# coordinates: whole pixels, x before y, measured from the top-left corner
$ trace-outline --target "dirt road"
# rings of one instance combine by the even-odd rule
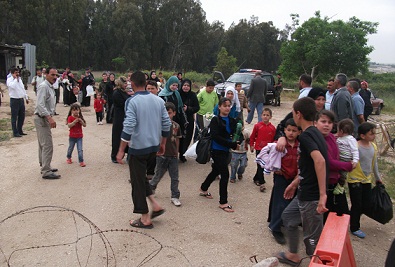
[[[235,208],[235,213],[227,213],[218,208],[218,183],[214,182],[210,189],[215,199],[206,199],[198,195],[199,186],[210,170],[210,165],[199,165],[193,159],[179,165],[180,175],[181,207],[175,207],[170,202],[170,179],[166,174],[156,191],[156,198],[166,209],[166,213],[154,220],[155,229],[138,231],[129,226],[129,220],[139,216],[132,213],[131,190],[127,165],[113,164],[110,159],[111,139],[111,125],[96,125],[93,107],[82,109],[88,125],[84,130],[84,156],[87,166],[83,169],[77,164],[66,165],[66,152],[68,144],[68,129],[64,122],[69,109],[59,104],[57,110],[60,115],[55,117],[59,127],[53,130],[54,150],[53,167],[58,168],[62,178],[54,181],[41,179],[38,162],[36,134],[32,126],[32,118],[28,116],[26,122],[27,136],[12,139],[0,145],[1,163],[0,206],[0,266],[190,266],[253,266],[248,257],[255,255],[261,260],[287,248],[276,243],[268,230],[266,221],[272,181],[270,176],[266,178],[268,189],[266,193],[259,192],[259,188],[251,182],[255,169],[253,155],[249,154],[250,161],[244,179],[234,184],[229,184],[229,203]],[[362,267],[383,266],[388,249],[395,236],[394,220],[383,226],[363,216],[362,229],[368,234],[364,240],[351,236],[357,264]],[[291,108],[291,102],[286,102],[280,107],[273,108],[274,113],[273,124],[277,124]],[[4,106],[0,108],[1,117],[8,116],[9,107]],[[28,113],[32,113],[32,103]],[[299,251],[304,251],[302,243]],[[35,99],[30,89],[29,94]]]

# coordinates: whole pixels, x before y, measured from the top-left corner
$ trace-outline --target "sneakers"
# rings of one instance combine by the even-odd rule
[[[83,162],[79,162],[81,163],[79,164],[81,167],[85,167],[87,165]]]
[[[178,198],[171,198],[171,202],[176,206],[178,207],[181,206],[181,203]]]
[[[366,235],[363,231],[359,230],[352,232],[352,234],[362,239],[366,237]]]
[[[72,160],[73,159],[69,158],[66,160],[67,164],[72,164]]]

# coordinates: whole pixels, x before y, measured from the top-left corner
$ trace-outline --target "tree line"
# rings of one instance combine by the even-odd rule
[[[222,22],[216,21],[209,24],[199,1],[189,0],[74,0],[0,0],[0,6],[4,7],[1,22],[1,43],[16,44],[27,42],[37,46],[37,61],[61,67],[69,66],[74,69],[91,66],[95,69],[146,69],[193,70],[199,72],[210,72],[216,64],[218,51],[224,46],[237,60],[238,66],[264,69],[269,71],[276,70],[280,62],[279,52],[281,44],[278,38],[280,31],[270,23],[258,23],[257,19],[241,20],[237,25],[233,25],[226,31]]]
[[[37,64],[44,62],[62,68],[69,66],[73,69],[79,69],[90,66],[96,70],[161,69],[177,71],[192,71],[210,73],[217,65],[219,55],[227,54],[233,58],[232,64],[237,68],[254,68],[272,72],[279,70],[287,76],[313,72],[321,75],[328,73],[328,58],[334,63],[330,71],[359,72],[367,69],[367,56],[373,49],[367,45],[367,35],[376,32],[377,24],[360,21],[353,17],[349,22],[333,21],[326,17],[321,19],[319,12],[312,18],[299,26],[298,15],[292,14],[292,23],[281,30],[275,27],[272,22],[259,22],[257,17],[253,16],[248,20],[242,19],[225,30],[223,22],[218,21],[208,22],[199,0],[6,0],[0,0],[3,13],[0,19],[0,43],[19,44],[27,42],[37,46]],[[340,57],[352,59],[346,62]]]

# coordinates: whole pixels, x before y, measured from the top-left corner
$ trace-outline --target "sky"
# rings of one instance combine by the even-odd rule
[[[373,62],[385,64],[395,64],[395,21],[394,17],[395,11],[395,0],[377,0],[373,1],[363,0],[317,0],[313,1],[303,0],[281,0],[277,1],[251,0],[200,0],[203,9],[206,13],[206,19],[211,23],[217,20],[223,22],[227,30],[233,21],[237,25],[240,19],[245,19],[249,20],[251,16],[256,16],[260,22],[265,22],[272,21],[274,26],[280,30],[284,29],[285,25],[292,22],[290,14],[294,13],[299,14],[300,25],[305,21],[314,16],[315,11],[320,11],[322,18],[326,16],[332,18],[332,20],[340,20],[347,21],[354,16],[363,21],[379,22],[376,34],[368,36],[368,45],[373,46],[375,50],[367,56]]]

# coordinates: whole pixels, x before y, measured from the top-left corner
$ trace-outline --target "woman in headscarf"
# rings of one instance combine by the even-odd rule
[[[192,139],[194,127],[194,115],[200,108],[198,100],[196,94],[191,90],[192,82],[188,79],[184,79],[181,84],[181,88],[178,90],[180,94],[183,104],[183,109],[186,115],[188,122],[186,129],[185,133],[186,131],[185,137],[180,138],[179,157],[181,162],[187,162],[186,158],[183,156],[190,144]]]
[[[116,156],[118,152],[120,143],[123,126],[123,122],[125,117],[125,101],[131,96],[127,92],[126,87],[127,89],[127,77],[122,76],[114,82],[116,86],[113,92],[113,111],[114,109],[113,116],[112,139],[112,144],[111,159],[113,163],[117,163]]]
[[[325,108],[326,92],[327,91],[322,88],[318,87],[314,87],[309,91],[308,96],[309,97],[313,99],[315,101],[317,112],[319,112]]]
[[[225,90],[225,95],[223,96],[231,100],[231,110],[229,114],[229,117],[236,119],[238,119],[238,116],[241,111],[240,103],[238,97],[238,95],[234,87],[232,86],[228,86]],[[213,113],[218,116],[219,113],[218,106],[217,104],[214,108]]]
[[[160,97],[166,102],[171,102],[176,106],[177,110],[176,114],[173,119],[176,122],[180,125],[181,132],[183,137],[187,134],[186,133],[185,131],[188,123],[183,109],[184,107],[180,94],[178,90],[179,85],[179,81],[177,77],[175,76],[171,76],[166,83],[165,87],[162,89],[158,95]]]
[[[115,75],[114,73],[110,73],[108,83],[106,84],[105,93],[105,100],[107,101],[106,106],[107,106],[106,121],[108,123],[112,123],[113,117],[113,112],[112,108],[113,102],[113,93],[115,86]]]
[[[160,82],[158,76],[157,78],[156,72],[157,71],[153,70],[150,72],[149,79],[147,80],[151,80],[156,82]]]

